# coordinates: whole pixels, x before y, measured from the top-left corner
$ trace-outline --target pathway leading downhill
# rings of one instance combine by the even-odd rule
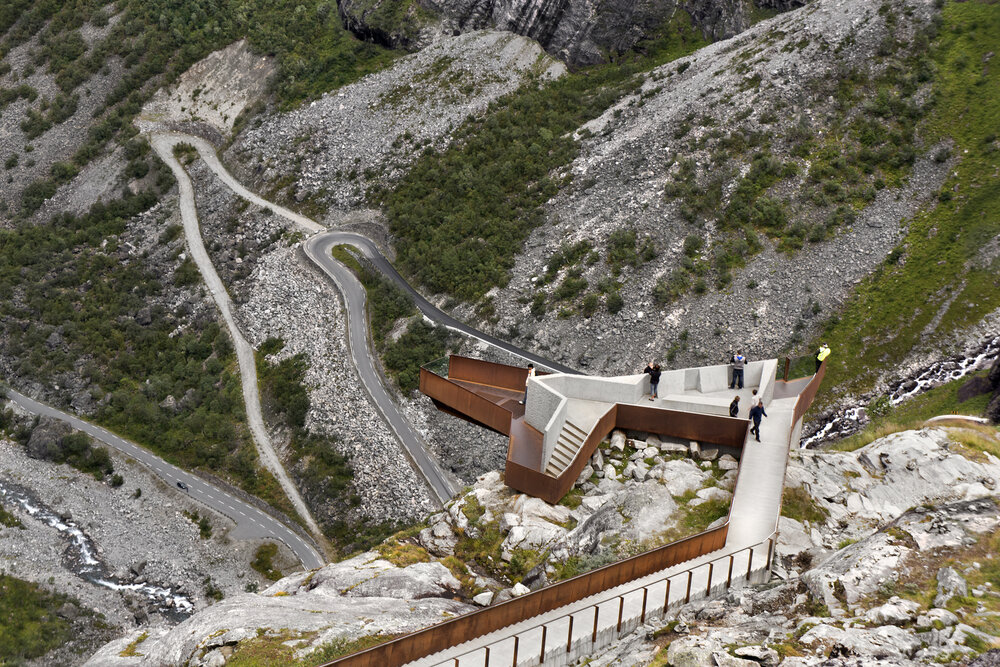
[[[230,535],[237,538],[268,538],[280,541],[290,548],[306,569],[313,569],[323,566],[326,562],[320,551],[289,527],[271,515],[223,490],[207,481],[170,464],[142,447],[107,430],[52,407],[29,398],[9,388],[6,393],[10,401],[31,414],[57,419],[139,462],[176,491],[181,492],[176,482],[186,483],[188,496],[237,523]]]
[[[192,184],[186,171],[173,154],[174,144],[191,139],[181,135],[153,134],[150,139],[153,148],[159,156],[171,169],[178,183],[180,210],[188,248],[229,330],[237,354],[247,419],[261,462],[276,478],[298,513],[306,522],[309,529],[318,540],[323,541],[322,532],[274,450],[263,421],[257,378],[254,351],[240,331],[231,312],[231,300],[209,257],[201,236]]]

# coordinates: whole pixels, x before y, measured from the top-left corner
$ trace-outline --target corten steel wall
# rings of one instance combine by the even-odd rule
[[[811,405],[818,391],[820,385],[825,375],[827,365],[824,359],[819,369],[815,374],[806,387],[800,394],[796,402],[793,419],[793,424],[802,418]]]
[[[527,368],[482,361],[456,355],[450,355],[448,374],[450,378],[478,383],[523,392],[526,384],[527,374]],[[540,371],[537,375],[544,375]]]
[[[322,667],[396,667],[532,617],[547,612],[724,547],[728,531],[728,523],[720,527],[549,586],[518,598],[450,620],[390,641],[367,650],[327,663]]]
[[[419,390],[424,394],[448,406],[453,410],[460,412],[472,419],[508,436],[510,429],[511,413],[503,408],[461,386],[422,368],[419,377]]]
[[[715,444],[742,448],[746,438],[747,420],[699,413],[692,413],[630,405],[618,404],[616,425],[624,429],[649,432]]]

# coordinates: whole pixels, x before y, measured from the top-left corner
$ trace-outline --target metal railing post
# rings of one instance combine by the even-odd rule
[[[753,558],[754,548],[752,545],[749,549],[749,553],[747,570],[746,579],[749,584],[752,568],[752,564]]]
[[[513,655],[513,659],[512,663],[513,667],[517,667],[518,659],[519,635],[515,635],[514,638]]]
[[[489,667],[490,657],[490,647],[486,645],[485,650],[485,658],[484,667]]]
[[[540,650],[540,663],[544,663],[545,657],[545,652],[546,646],[545,646],[547,631],[547,626],[543,624],[542,629],[541,643]]]
[[[663,615],[666,616],[669,605],[669,598],[671,582],[671,578],[666,578],[666,586],[664,600],[663,611]]]
[[[712,588],[712,581],[714,570],[714,561],[709,563],[709,567],[707,587],[706,592],[706,598],[710,597]]]
[[[595,605],[594,622],[592,638],[592,644],[596,645],[598,630],[598,624],[599,612],[600,608],[599,605]]]
[[[729,558],[729,565],[728,570],[726,587],[727,591],[730,589],[732,580],[732,575],[734,563],[734,555],[731,554]]]
[[[644,586],[643,591],[642,607],[641,614],[641,624],[645,623],[647,601],[648,589]]]
[[[569,626],[566,653],[570,653],[572,649],[573,632],[574,616],[571,614],[569,617]]]
[[[687,585],[685,599],[685,604],[688,604],[690,601],[691,590],[693,575],[693,570],[689,569],[687,574],[689,575]]]
[[[623,613],[624,601],[624,597],[619,597],[619,605],[618,618],[616,630],[616,636],[621,634],[621,630]]]
[[[774,542],[774,538],[768,538],[768,544],[767,567],[768,571],[770,571],[772,566],[772,562]]]

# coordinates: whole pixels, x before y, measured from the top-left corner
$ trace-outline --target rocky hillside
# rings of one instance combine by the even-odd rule
[[[347,28],[364,39],[411,50],[424,48],[443,36],[483,29],[509,31],[536,41],[551,55],[571,65],[594,65],[629,51],[643,40],[655,37],[678,11],[690,13],[695,25],[708,37],[718,40],[739,33],[751,24],[749,13],[754,4],[728,0],[696,0],[685,2],[597,2],[593,0],[572,0],[557,2],[536,0],[421,0],[402,2],[387,0],[343,0],[338,6]]]
[[[870,661],[888,659],[901,666],[965,660],[987,650],[1000,636],[994,617],[1000,606],[996,528],[1000,519],[994,493],[1000,478],[1000,446],[994,432],[953,428],[900,432],[852,452],[796,452],[789,466],[774,580],[768,585],[732,591],[725,599],[689,604],[626,638],[589,664],[647,665],[659,653],[658,665],[706,664],[713,654],[727,655],[728,664],[817,664],[828,658]],[[496,473],[484,476],[444,513],[430,517],[426,529],[403,532],[367,554],[282,580],[267,590],[221,603],[170,630],[136,631],[101,650],[89,664],[225,664],[226,660],[283,644],[287,661],[298,655],[309,665],[382,636],[422,627],[447,615],[510,598],[533,588],[646,547],[685,517],[710,518],[726,500],[727,460],[692,462],[683,445],[631,442],[617,436],[599,454],[604,465],[557,507],[506,490]],[[135,642],[144,659],[117,658],[123,647]],[[408,601],[408,613],[399,615],[399,599]]]

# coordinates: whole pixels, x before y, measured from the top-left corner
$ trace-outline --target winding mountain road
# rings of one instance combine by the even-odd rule
[[[192,139],[183,135],[155,134],[150,138],[153,149],[171,169],[178,183],[180,209],[187,246],[228,328],[237,354],[247,419],[261,462],[276,478],[287,496],[314,536],[319,540],[323,540],[322,532],[293,482],[276,454],[263,421],[257,378],[254,350],[243,336],[232,314],[231,301],[227,291],[214,268],[201,236],[194,195],[193,186],[186,171],[173,154],[175,144]]]
[[[194,146],[205,163],[222,182],[241,198],[268,209],[296,225],[301,231],[313,234],[303,245],[304,254],[335,284],[344,299],[348,321],[348,342],[353,361],[362,383],[372,402],[403,447],[416,470],[422,476],[438,503],[443,504],[454,496],[459,487],[428,453],[421,438],[401,413],[385,386],[373,360],[365,308],[366,292],[352,271],[333,258],[331,252],[334,245],[345,244],[355,247],[382,273],[410,295],[420,312],[429,319],[451,330],[483,341],[495,347],[557,372],[578,373],[573,369],[517,347],[458,321],[431,304],[400,275],[371,240],[357,232],[331,231],[309,218],[262,198],[246,188],[232,176],[218,158],[214,145],[198,137],[175,132],[153,133],[151,140],[158,153],[169,155],[172,161],[167,163],[182,169],[173,157],[173,145],[184,143]],[[190,183],[185,175],[177,181]]]
[[[67,413],[27,397],[11,389],[7,389],[6,394],[10,401],[29,413],[59,420],[139,462],[171,487],[178,491],[177,482],[183,482],[187,487],[187,494],[193,499],[233,520],[237,525],[230,534],[237,538],[266,538],[278,540],[288,546],[307,570],[323,566],[327,562],[318,549],[281,521],[256,507],[226,492],[205,480],[171,464],[138,445],[107,430]]]

